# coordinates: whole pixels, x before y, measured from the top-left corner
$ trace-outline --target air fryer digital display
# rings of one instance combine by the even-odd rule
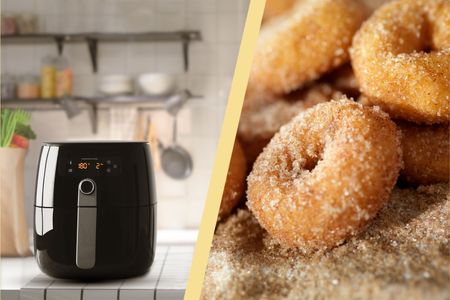
[[[66,166],[66,174],[83,174],[95,176],[96,175],[116,175],[120,173],[121,166],[120,161],[116,158],[78,158],[74,159],[68,159]]]

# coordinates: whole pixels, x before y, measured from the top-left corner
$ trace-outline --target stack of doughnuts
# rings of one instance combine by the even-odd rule
[[[230,195],[225,188],[222,204],[227,210],[219,216],[221,221],[244,201],[259,223],[280,245],[307,253],[326,250],[338,246],[365,228],[385,204],[399,178],[403,184],[416,185],[449,182],[450,60],[450,0],[397,0],[384,5],[369,16],[366,7],[358,0],[296,0],[277,6],[268,1],[251,72],[237,136],[237,144],[243,145],[239,155],[233,151],[230,167],[240,165],[240,177],[243,188],[235,189]]]
[[[378,9],[363,25],[354,37],[351,53],[352,64],[363,95],[361,100],[363,104],[379,106],[396,121],[403,135],[403,155],[404,167],[401,172],[400,179],[408,184],[429,184],[449,181],[449,136],[450,100],[450,0],[401,0],[392,2]]]

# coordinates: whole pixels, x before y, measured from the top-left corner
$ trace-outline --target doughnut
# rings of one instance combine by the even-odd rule
[[[282,98],[265,98],[262,96],[254,98],[247,98],[242,111],[238,131],[238,135],[244,147],[244,153],[246,154],[247,162],[251,165],[276,132],[280,129],[281,126],[287,123],[296,115],[300,112],[319,103],[339,98],[343,95],[326,84],[316,84],[308,88],[290,95],[287,95]]]
[[[351,59],[353,68],[361,89],[371,103],[379,106],[393,117],[418,123],[424,123],[428,124],[448,122],[450,118],[450,0],[399,0],[384,5],[375,12],[363,25],[354,37],[351,51]]]
[[[289,93],[318,78],[323,74],[348,61],[349,57],[348,52],[352,38],[365,17],[365,8],[358,0],[302,0],[286,13],[281,15],[261,28],[250,74],[249,85],[254,89],[277,95]]]
[[[377,107],[368,107],[345,98],[335,101],[318,104],[295,117],[292,121],[281,128],[254,163],[253,169],[247,179],[247,205],[253,213],[262,227],[276,240],[282,245],[289,248],[297,248],[305,254],[315,251],[320,251],[336,246],[357,233],[372,219],[387,200],[396,181],[402,164],[400,140],[401,136],[394,122],[390,120],[389,116]]]
[[[267,22],[267,21],[284,13],[289,10],[293,6],[296,1],[297,0],[266,0],[266,2],[263,17],[263,22]]]
[[[404,167],[400,173],[400,181],[417,185],[421,184],[425,185],[443,182],[449,182],[449,174],[450,170],[449,163],[450,150],[449,141],[449,124],[427,125],[419,125],[402,121],[404,122],[396,122],[402,133],[402,144]]]
[[[245,178],[247,175],[246,166],[246,162],[243,150],[238,140],[236,140],[234,144],[229,166],[221,202],[219,210],[219,221],[227,216],[228,216],[233,209],[240,201],[245,192]]]

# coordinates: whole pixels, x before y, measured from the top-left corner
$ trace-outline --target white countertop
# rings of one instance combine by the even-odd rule
[[[135,299],[182,299],[189,274],[197,231],[193,230],[162,230],[157,233],[157,244],[155,260],[149,273],[141,277],[119,280],[115,280],[98,283],[83,283],[64,280],[54,279],[43,274],[39,269],[33,257],[17,258],[2,258],[0,263],[1,271],[0,284],[2,300],[36,299],[47,300],[64,298],[81,300],[96,299],[118,299],[122,300]]]

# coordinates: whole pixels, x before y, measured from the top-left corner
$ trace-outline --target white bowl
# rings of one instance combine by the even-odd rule
[[[133,94],[133,81],[131,77],[127,75],[107,75],[100,78],[99,83],[99,91],[106,95],[114,95]]]
[[[170,94],[174,92],[176,88],[176,76],[172,74],[162,73],[147,73],[139,76],[138,81],[139,86],[142,91],[146,94],[151,95],[166,95]]]

